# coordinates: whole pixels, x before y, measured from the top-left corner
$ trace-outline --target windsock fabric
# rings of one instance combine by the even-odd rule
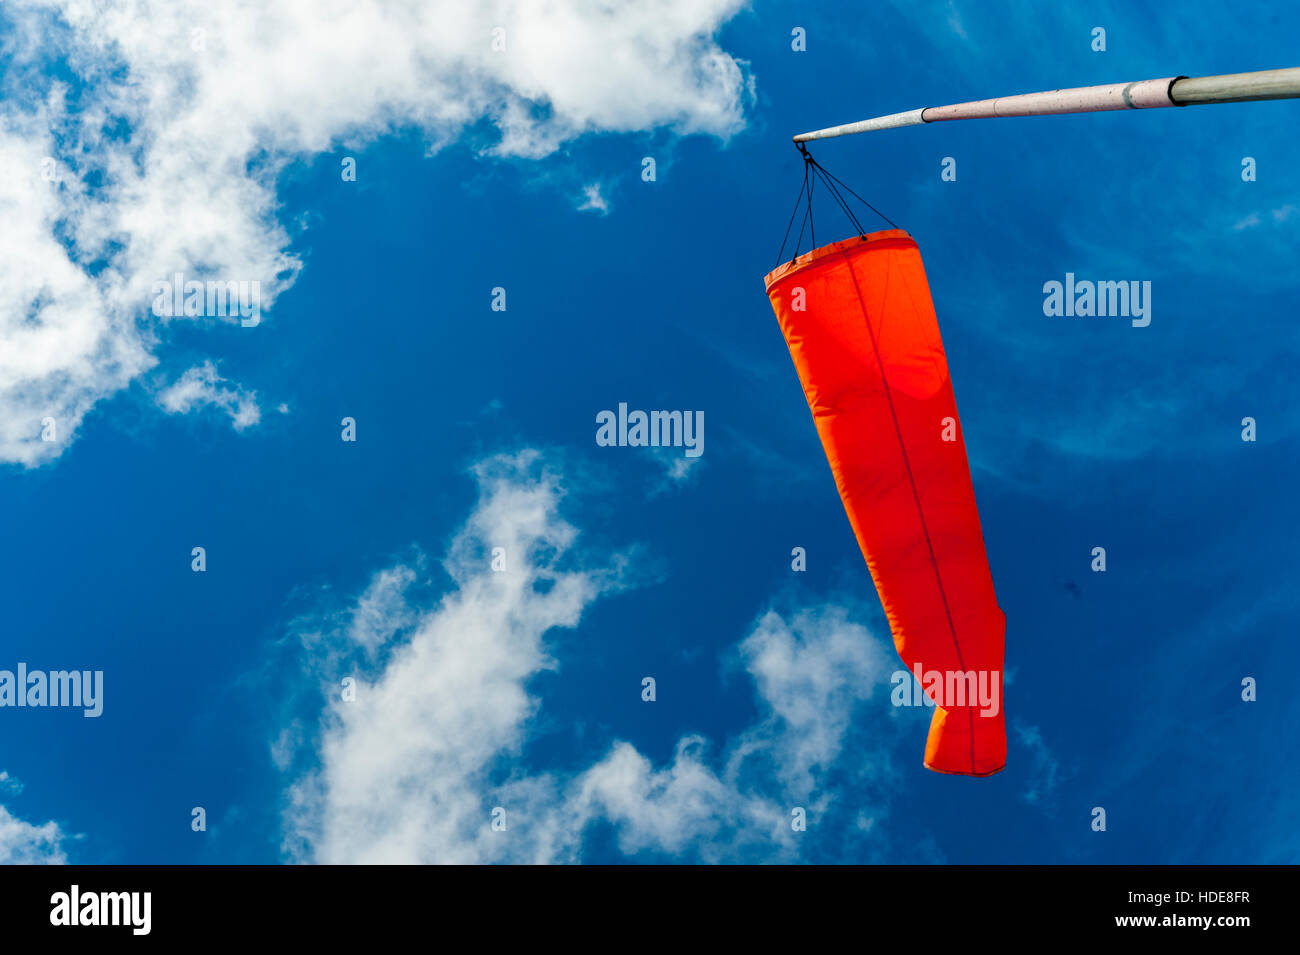
[[[980,776],[995,773],[1005,766],[1006,745],[1002,690],[1005,618],[996,601],[949,371],[917,242],[897,228],[833,243],[786,262],[766,276],[765,284],[804,391],[846,512],[879,594],[898,653],[935,705],[925,753],[924,766],[939,772]]]

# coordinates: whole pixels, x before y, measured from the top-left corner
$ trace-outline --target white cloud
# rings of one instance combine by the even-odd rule
[[[874,687],[887,683],[895,667],[892,646],[888,650],[861,625],[853,622],[844,609],[833,605],[800,611],[788,620],[771,610],[762,617],[739,648],[742,660],[771,716],[752,734],[759,740],[778,739],[782,744],[775,754],[777,772],[789,790],[806,796],[815,790],[814,770],[830,768],[838,759],[856,703],[869,697]],[[747,749],[761,745],[747,740]]]
[[[851,622],[843,608],[829,605],[802,610],[786,618],[772,610],[763,615],[737,649],[737,661],[755,685],[761,718],[727,742],[718,772],[706,761],[707,740],[695,734],[679,739],[671,765],[659,771],[629,743],[616,743],[606,757],[579,776],[562,815],[583,825],[602,818],[616,827],[622,852],[653,850],[676,855],[688,853],[706,862],[774,861],[799,857],[798,836],[790,826],[794,807],[805,809],[810,828],[829,816],[837,797],[824,780],[834,769],[861,786],[878,784],[888,772],[887,740],[858,738],[853,767],[838,765],[859,706],[888,681],[886,648],[861,626]],[[871,839],[872,816],[885,812],[883,796],[874,793],[875,804],[846,807],[860,838]],[[884,719],[872,728],[878,734],[889,733]]]
[[[947,7],[947,22],[951,30],[959,37],[963,40],[969,40],[969,37],[961,18],[960,14],[952,0],[948,0]]]
[[[0,865],[23,864],[63,864],[67,861],[63,846],[66,837],[59,826],[52,821],[39,825],[33,825],[14,816],[5,805],[0,805]],[[0,790],[19,795],[22,790],[22,784],[6,772],[0,771]]]
[[[234,429],[241,431],[258,424],[261,416],[255,393],[247,392],[237,385],[225,386],[225,379],[220,376],[210,361],[188,370],[178,379],[158,394],[156,402],[170,414],[184,414],[201,407],[215,407],[226,412],[232,420]]]
[[[91,406],[125,387],[160,359],[165,321],[149,314],[151,284],[182,271],[187,279],[260,282],[264,310],[291,284],[302,264],[288,252],[289,236],[277,220],[276,177],[286,165],[338,147],[354,148],[397,128],[418,128],[434,151],[485,119],[500,135],[484,149],[499,156],[539,158],[586,132],[661,129],[726,137],[740,130],[751,84],[743,65],[718,47],[712,36],[742,5],[742,0],[692,0],[537,3],[521,1],[396,3],[377,0],[167,0],[129,0],[109,5],[80,0],[19,0],[4,5],[6,71],[0,103],[0,216],[6,224],[0,243],[0,460],[32,466],[57,456]],[[45,58],[63,53],[79,83],[71,88],[46,68]],[[59,441],[40,440],[44,417],[59,421]],[[61,182],[44,181],[42,159],[57,158]],[[504,29],[504,51],[493,50],[494,29]],[[216,319],[238,335],[237,319]]]
[[[1034,804],[1051,800],[1062,779],[1063,773],[1059,761],[1046,744],[1038,727],[1013,720],[1012,727],[1019,742],[1026,748],[1032,761],[1032,768],[1029,774],[1029,786],[1022,796],[1027,802]]]
[[[1275,224],[1281,225],[1286,223],[1293,218],[1300,217],[1300,207],[1290,203],[1285,203],[1262,214],[1257,211],[1251,213],[1234,223],[1231,227],[1232,231],[1240,231],[1255,228],[1264,223],[1264,214]]]
[[[573,546],[578,532],[558,516],[560,484],[535,452],[483,462],[476,469],[482,496],[467,525],[455,539],[444,566],[456,586],[375,673],[360,676],[356,701],[333,703],[321,741],[320,768],[293,788],[290,829],[316,861],[471,861],[494,856],[493,832],[473,821],[486,818],[485,784],[495,761],[518,746],[523,725],[536,709],[523,684],[533,674],[553,666],[542,644],[542,634],[554,627],[573,626],[596,595],[617,584],[617,576],[601,570],[561,569],[560,560]],[[392,629],[376,620],[379,605],[372,585],[361,628],[348,628],[367,650],[375,644],[371,634]],[[491,571],[492,548],[504,548],[505,571]],[[398,569],[395,581],[408,577]]]
[[[41,180],[41,161],[55,151],[49,135],[34,121],[5,110],[0,116],[0,161],[6,173],[0,177],[0,320],[0,460],[31,465],[58,453],[70,438],[84,415],[101,397],[123,387],[154,364],[145,342],[127,313],[112,307],[102,283],[91,277],[73,257],[54,231],[72,201],[56,186]],[[55,418],[54,441],[41,441],[43,419]]]
[[[703,468],[704,456],[686,457],[680,448],[650,448],[646,451],[652,454],[662,469],[650,487],[649,496],[655,497],[683,488],[691,484]]]
[[[602,215],[608,213],[609,209],[608,201],[603,194],[601,183],[597,182],[583,186],[583,201],[578,206],[579,211],[592,211]]]
[[[797,854],[796,835],[790,826],[789,808],[772,800],[744,791],[712,769],[705,760],[706,742],[701,736],[689,736],[679,740],[671,766],[657,771],[649,760],[628,743],[618,742],[605,758],[582,774],[566,815],[583,826],[596,819],[606,819],[617,828],[620,851],[628,854],[650,850],[676,855],[692,852],[705,862],[790,858]]]
[[[688,854],[710,861],[795,857],[799,845],[790,825],[792,807],[804,806],[812,824],[836,802],[821,780],[832,767],[860,782],[876,779],[888,768],[884,741],[854,738],[852,767],[839,765],[848,739],[864,729],[851,718],[859,704],[887,685],[889,651],[837,607],[815,608],[789,616],[765,613],[737,649],[735,662],[754,681],[761,717],[709,757],[709,743],[692,733],[679,741],[672,763],[660,769],[628,743],[611,740],[607,754],[585,769],[531,773],[518,761],[543,704],[528,688],[536,673],[559,667],[547,648],[550,630],[576,627],[589,605],[625,583],[624,559],[593,561],[579,544],[579,532],[559,515],[563,484],[534,451],[478,464],[480,500],[451,545],[444,566],[453,587],[432,607],[421,607],[407,596],[419,575],[403,565],[378,573],[336,633],[303,633],[311,661],[327,660],[333,675],[315,674],[332,699],[314,736],[293,723],[270,742],[277,766],[297,766],[285,809],[286,853],[295,859],[332,863],[399,862],[570,861],[580,857],[583,834],[597,820],[613,825],[622,850]],[[339,673],[355,673],[359,687],[355,701],[343,701],[337,691]],[[875,818],[883,806],[855,804],[845,811],[853,818]],[[492,831],[490,812],[497,805],[507,810],[507,831]],[[504,548],[505,571],[492,571],[493,548]],[[862,839],[875,838],[870,824],[853,826]],[[872,732],[890,731],[884,718]]]
[[[379,648],[417,621],[417,613],[407,604],[407,591],[415,579],[416,573],[411,567],[397,566],[380,571],[374,575],[370,585],[358,601],[351,618],[348,634],[350,641],[365,649],[372,658]]]

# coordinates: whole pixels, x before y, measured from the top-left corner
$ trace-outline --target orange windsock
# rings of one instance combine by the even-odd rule
[[[784,264],[765,277],[767,290],[795,365],[844,506],[887,615],[897,651],[935,706],[927,743],[924,766],[940,772],[986,776],[1005,767],[1006,742],[1002,694],[1005,618],[996,601],[949,371],[918,246],[905,231],[893,229],[826,245]]]

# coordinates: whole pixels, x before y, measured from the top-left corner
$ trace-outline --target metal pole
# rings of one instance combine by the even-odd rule
[[[1300,98],[1300,67],[1195,78],[1177,77],[1030,93],[937,107],[922,108],[800,134],[793,138],[798,143],[859,133],[935,122],[965,119],[1058,114],[1293,98]]]

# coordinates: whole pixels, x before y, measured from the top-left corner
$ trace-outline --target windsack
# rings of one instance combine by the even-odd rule
[[[923,674],[922,688],[935,703],[924,766],[940,772],[983,776],[998,772],[1006,762],[1005,721],[1001,700],[1005,618],[997,603],[986,555],[956,402],[925,271],[915,239],[899,228],[865,234],[836,184],[843,186],[803,149],[806,181],[795,210],[808,196],[804,225],[810,224],[812,188],[819,179],[857,226],[858,235],[799,255],[797,241],[795,257],[765,276],[767,291],[797,371],[843,504],[888,618],[895,646],[909,670]],[[981,685],[997,709],[979,705]]]
[[[951,378],[925,272],[916,242],[812,158],[806,143],[838,136],[950,120],[1150,108],[1300,97],[1300,68],[1200,78],[1177,77],[1028,94],[903,112],[794,136],[805,162],[804,182],[777,259],[780,263],[795,218],[806,197],[807,207],[792,258],[765,276],[765,285],[800,380],[846,513],[882,602],[896,649],[909,670],[922,676],[923,691],[935,704],[923,765],[938,772],[985,777],[1004,768],[1006,759],[1005,711],[1002,702],[1005,618],[995,596]],[[812,213],[812,193],[819,182],[849,217],[858,234],[799,255],[805,227],[816,245]],[[892,228],[867,234],[843,193],[847,192],[884,219]]]

